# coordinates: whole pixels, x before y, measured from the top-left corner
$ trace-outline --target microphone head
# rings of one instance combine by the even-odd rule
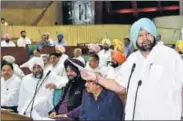
[[[136,65],[134,62],[133,66],[133,70],[136,66]]]
[[[47,77],[51,72],[51,71],[50,69],[46,75]]]
[[[142,82],[143,81],[139,80],[138,85],[139,86],[141,86]]]

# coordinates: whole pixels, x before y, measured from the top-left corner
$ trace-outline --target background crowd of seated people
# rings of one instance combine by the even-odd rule
[[[57,34],[57,40],[52,40],[48,32],[41,35],[41,40],[37,42],[33,55],[28,61],[21,65],[16,65],[16,58],[9,55],[4,56],[1,62],[1,108],[10,109],[17,113],[36,119],[43,119],[70,120],[75,120],[79,119],[84,120],[122,120],[123,116],[124,108],[126,97],[125,95],[121,95],[109,90],[98,83],[91,80],[91,78],[87,77],[83,79],[79,69],[85,69],[91,72],[99,74],[106,78],[115,79],[120,76],[119,72],[127,59],[135,50],[130,40],[127,36],[123,40],[117,39],[111,40],[107,38],[102,39],[101,43],[95,44],[91,43],[87,45],[88,49],[87,59],[82,55],[82,49],[78,47],[74,49],[72,57],[67,55],[65,46],[67,46],[67,42],[64,38],[63,34]],[[1,43],[1,47],[22,47],[26,48],[27,45],[32,43],[31,39],[25,35],[27,35],[27,31],[22,30],[16,44],[11,39],[10,34],[5,34],[4,39]],[[183,41],[179,40],[176,44],[175,50],[183,57]],[[44,47],[54,47],[55,51],[50,54],[41,52]],[[22,70],[22,68],[29,68],[30,74],[26,75]],[[162,44],[161,35],[159,35],[158,44]],[[59,97],[55,93],[57,89],[60,90]],[[58,98],[56,104],[53,103],[57,96]],[[38,87],[39,89],[35,97],[35,91]],[[35,99],[34,103],[30,100]],[[44,83],[40,82],[44,81]]]

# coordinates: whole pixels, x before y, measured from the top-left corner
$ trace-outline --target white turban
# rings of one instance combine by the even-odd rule
[[[43,70],[44,68],[44,63],[42,58],[40,57],[32,57],[30,60],[21,65],[20,64],[20,68],[25,68],[23,67],[28,68],[29,68],[30,72],[31,71],[33,70],[33,66],[36,65],[42,66],[41,67]]]
[[[3,60],[7,61],[8,63],[12,63],[12,65],[15,61],[15,58],[13,56],[7,55],[8,56],[3,56]]]
[[[111,43],[110,39],[105,38],[103,39],[102,40],[102,45],[106,44],[105,43],[109,46],[111,46],[112,43]]]

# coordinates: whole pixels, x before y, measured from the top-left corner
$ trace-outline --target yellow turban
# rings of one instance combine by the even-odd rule
[[[180,51],[182,54],[183,52],[183,40],[178,40],[176,43],[176,49]]]
[[[119,45],[123,45],[122,41],[118,39],[114,39],[113,42],[114,47],[115,46]]]
[[[64,46],[58,45],[56,47],[55,45],[55,50],[61,52],[61,53],[65,53],[66,50]]]
[[[115,47],[114,45],[114,50],[118,51],[122,53],[124,53],[124,47],[121,45],[116,45]]]

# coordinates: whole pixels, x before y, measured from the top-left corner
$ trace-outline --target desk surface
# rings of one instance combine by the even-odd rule
[[[24,120],[28,121],[33,120],[31,118],[21,115],[7,111],[8,110],[1,109],[1,120]]]

